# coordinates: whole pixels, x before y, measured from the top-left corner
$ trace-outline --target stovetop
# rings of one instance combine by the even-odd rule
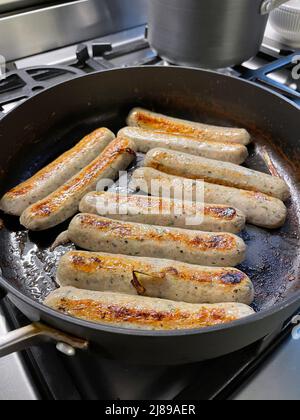
[[[288,322],[271,337],[237,353],[204,363],[175,367],[154,367],[126,365],[118,362],[105,360],[93,353],[79,353],[72,358],[62,355],[51,345],[34,348],[20,355],[14,355],[0,360],[0,400],[10,399],[79,400],[175,400],[240,399],[300,399],[300,386],[299,341],[292,337],[292,331],[296,326]],[[145,26],[136,28],[80,44],[9,63],[7,63],[7,74],[0,82],[0,117],[24,100],[57,83],[91,72],[113,68],[140,65],[169,65],[158,57],[150,48],[144,36]],[[218,70],[223,73],[249,79],[267,86],[287,96],[300,105],[300,70],[298,78],[291,78],[292,68],[298,75],[297,58],[300,62],[300,53],[267,39],[258,56],[241,66]],[[9,301],[4,300],[0,310],[0,334],[28,323],[24,316],[15,309]]]
[[[8,63],[6,77],[2,77],[0,69],[0,112],[7,112],[22,101],[48,87],[81,75],[96,71],[106,70],[118,67],[140,66],[148,65],[166,66],[170,64],[159,58],[150,47],[145,37],[145,25],[84,43],[83,43]],[[257,56],[242,65],[224,69],[216,70],[222,73],[251,80],[266,86],[288,97],[300,105],[300,50],[294,50],[287,46],[266,38],[261,50]]]

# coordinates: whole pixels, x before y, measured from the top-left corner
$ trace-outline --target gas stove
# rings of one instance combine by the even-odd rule
[[[170,65],[155,54],[149,45],[145,36],[147,29],[144,24],[135,28],[64,48],[7,63],[5,76],[0,77],[0,112],[5,113],[9,111],[15,106],[46,88],[75,77],[96,71],[101,71],[120,67],[141,66],[150,65],[165,66]],[[300,105],[300,50],[295,50],[275,40],[271,31],[270,38],[266,37],[259,54],[244,64],[229,68],[216,70],[222,73],[243,78],[262,84],[286,96]]]
[[[14,355],[0,360],[0,399],[53,400],[171,400],[179,401],[190,400],[225,399],[300,399],[300,386],[299,341],[292,337],[292,332],[295,325],[288,320],[272,336],[248,348],[217,360],[197,364],[175,367],[160,367],[134,366],[106,360],[92,353],[79,353],[71,358],[60,353],[50,345],[32,349],[19,355]],[[6,63],[6,75],[0,81],[0,117],[25,100],[45,89],[63,81],[89,73],[119,67],[150,65],[165,66],[169,64],[160,59],[149,46],[145,36],[145,24],[137,27],[78,44]],[[259,55],[248,62],[230,69],[219,69],[220,72],[251,80],[266,85],[300,104],[300,71],[298,80],[291,77],[291,71],[300,59],[300,53],[267,37]],[[27,324],[25,317],[14,308],[9,301],[3,300],[0,312],[0,334]]]

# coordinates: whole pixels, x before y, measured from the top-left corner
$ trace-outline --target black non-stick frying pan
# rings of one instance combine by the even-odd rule
[[[254,307],[258,313],[252,317],[224,326],[191,331],[147,332],[104,326],[72,318],[43,306],[41,301],[55,286],[55,267],[59,258],[66,250],[60,247],[56,252],[50,252],[49,248],[56,236],[65,226],[47,232],[32,234],[22,229],[16,219],[2,215],[4,227],[0,230],[0,263],[2,272],[0,286],[14,304],[33,322],[39,322],[60,331],[45,330],[39,323],[0,340],[0,356],[32,344],[34,339],[49,338],[69,343],[76,347],[85,347],[85,341],[75,341],[64,333],[86,340],[103,356],[131,361],[138,363],[171,364],[188,363],[213,358],[240,349],[272,333],[300,308],[300,284],[299,275],[300,253],[299,249],[300,199],[300,151],[299,108],[291,102],[266,89],[242,80],[204,71],[171,67],[145,67],[113,70],[80,77],[47,90],[28,100],[2,119],[0,123],[0,143],[1,193],[28,177],[71,146],[85,134],[99,126],[107,126],[116,132],[124,125],[126,116],[132,107],[141,106],[172,115],[204,122],[245,127],[251,132],[254,140],[248,165],[252,168],[267,172],[271,168],[286,180],[291,189],[291,200],[287,203],[289,211],[287,223],[280,231],[269,231],[248,225],[242,235],[249,247],[247,260],[240,268],[252,278],[256,288],[256,296]]]

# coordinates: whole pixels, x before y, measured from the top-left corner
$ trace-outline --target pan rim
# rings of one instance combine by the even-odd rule
[[[49,315],[66,323],[74,325],[98,332],[114,333],[131,336],[160,337],[167,337],[190,336],[215,332],[222,332],[254,323],[258,322],[277,313],[282,311],[298,302],[300,308],[300,291],[296,291],[295,295],[275,305],[271,309],[261,311],[245,318],[223,325],[198,329],[193,329],[162,331],[131,329],[123,327],[107,326],[106,325],[84,320],[60,313],[27,296],[12,285],[0,274],[0,283],[8,293],[16,297],[17,299],[33,308],[43,315]],[[259,85],[252,81],[242,79],[236,76],[221,74],[215,71],[184,66],[180,67],[175,66],[161,67],[152,65],[143,67],[135,66],[124,68],[109,69],[84,75],[76,76],[72,79],[47,88],[27,99],[5,115],[0,121],[0,125],[7,119],[14,116],[14,114],[29,102],[63,85],[70,84],[78,79],[85,78],[90,78],[103,73],[132,71],[137,70],[146,72],[150,69],[160,69],[160,71],[168,71],[173,70],[185,72],[190,71],[215,75],[222,79],[234,79],[240,83],[251,85],[256,89],[264,91],[288,104],[298,111],[300,110],[300,105],[265,86]]]
[[[75,75],[72,79],[61,82],[53,86],[46,87],[43,91],[33,93],[31,97],[27,98],[6,114],[0,120],[0,124],[29,102],[34,100],[38,97],[40,97],[49,92],[61,86],[70,84],[84,78],[91,78],[96,75],[117,72],[125,72],[137,70],[146,72],[150,70],[168,71],[173,70],[185,72],[186,71],[190,71],[214,75],[224,79],[233,79],[240,83],[252,85],[255,89],[264,91],[291,105],[295,110],[300,110],[300,103],[298,104],[291,99],[273,90],[269,86],[261,85],[251,80],[243,79],[237,76],[220,73],[216,71],[207,69],[202,69],[195,67],[181,66],[179,67],[174,65],[164,66],[147,65],[142,67],[136,66],[129,66],[125,68],[120,68],[106,69],[83,75]],[[39,65],[34,67],[30,67],[30,69],[39,68]]]
[[[267,310],[261,311],[249,316],[230,323],[211,327],[207,327],[195,329],[169,330],[165,331],[134,329],[123,327],[111,326],[74,317],[62,313],[44,305],[19,291],[0,275],[0,283],[8,293],[8,298],[10,293],[11,294],[24,303],[32,307],[44,315],[49,315],[60,320],[61,321],[91,330],[99,332],[103,332],[119,334],[131,336],[152,337],[166,337],[189,336],[212,333],[213,332],[223,332],[230,329],[241,327],[245,325],[258,322],[284,310],[289,307],[299,302],[299,309],[300,307],[300,291],[296,292],[295,295],[289,298]]]

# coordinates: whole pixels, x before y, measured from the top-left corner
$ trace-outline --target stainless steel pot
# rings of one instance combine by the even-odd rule
[[[256,55],[261,45],[263,38],[268,18],[268,14],[288,0],[148,0],[148,14],[149,30],[148,34],[150,45],[161,57],[174,64],[208,68],[224,68],[235,64],[239,64]]]

